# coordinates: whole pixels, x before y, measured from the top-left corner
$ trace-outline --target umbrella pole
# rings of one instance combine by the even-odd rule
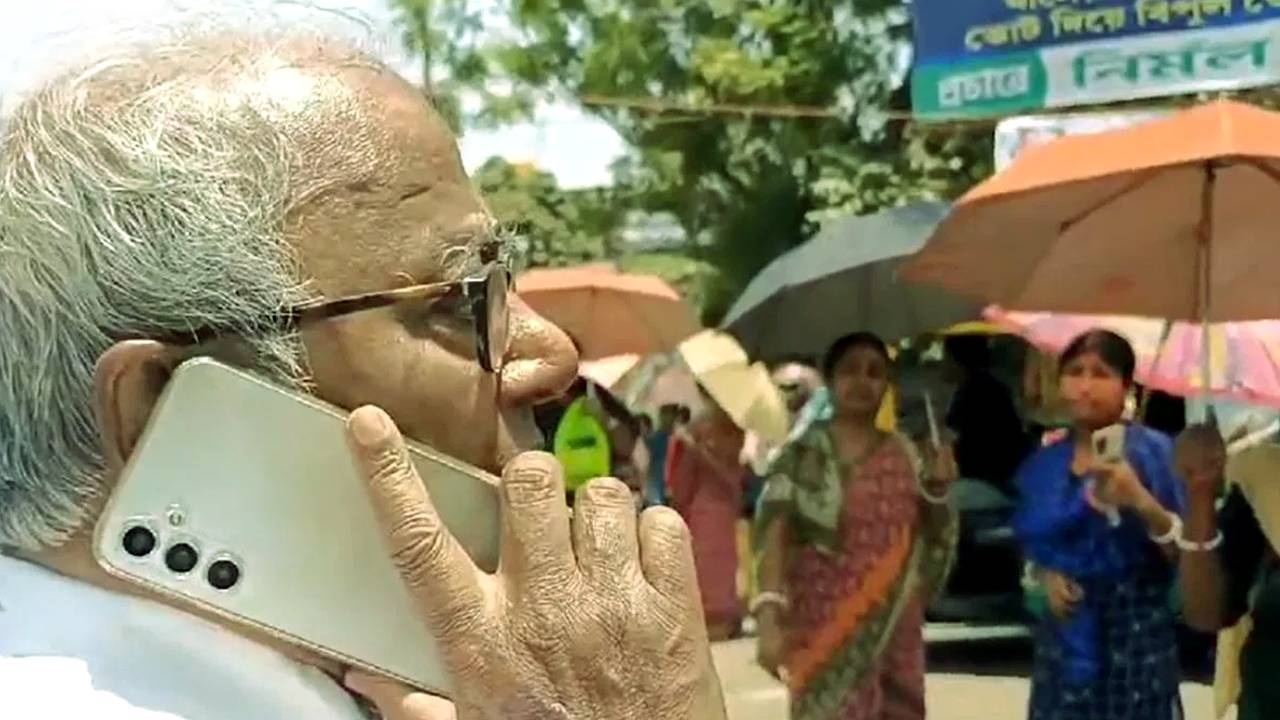
[[[1155,354],[1148,369],[1150,376],[1155,377],[1158,373],[1158,366],[1163,356],[1173,325],[1173,321],[1165,320]],[[1153,388],[1148,384],[1136,413],[1136,417],[1146,420],[1146,410]]]
[[[1198,301],[1202,335],[1201,358],[1201,394],[1206,407],[1204,421],[1215,428],[1217,424],[1216,414],[1210,401],[1211,371],[1212,352],[1211,347],[1210,307],[1211,259],[1210,244],[1212,240],[1214,194],[1216,183],[1216,166],[1213,160],[1205,163],[1205,181],[1202,187],[1202,215],[1198,235],[1199,296]]]
[[[933,403],[932,395],[929,389],[925,387],[923,395],[924,399],[930,439],[934,449],[941,449],[942,445],[939,428]]]

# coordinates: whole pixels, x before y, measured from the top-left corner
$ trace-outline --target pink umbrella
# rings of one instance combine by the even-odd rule
[[[1204,373],[1205,329],[1201,324],[1128,316],[1086,315],[1007,311],[992,305],[983,314],[990,322],[1025,339],[1043,351],[1059,354],[1078,334],[1100,327],[1116,332],[1131,341],[1138,359],[1137,380],[1146,386],[1179,396],[1205,395],[1280,408],[1280,321],[1273,320],[1211,324],[1208,329],[1210,368]]]

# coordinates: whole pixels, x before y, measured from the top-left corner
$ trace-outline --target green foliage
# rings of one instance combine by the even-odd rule
[[[991,172],[991,126],[962,129],[921,127],[900,119],[909,108],[904,59],[911,29],[904,4],[895,0],[712,0],[703,2],[598,0],[511,0],[511,22],[524,33],[519,50],[502,54],[501,71],[532,85],[558,87],[577,97],[664,99],[676,105],[663,113],[640,112],[632,108],[592,105],[592,110],[618,130],[634,149],[617,171],[617,181],[642,207],[675,212],[690,237],[705,244],[695,254],[723,271],[724,284],[706,289],[707,311],[713,319],[764,264],[807,237],[826,215],[871,212],[915,199],[951,199]],[[835,110],[831,117],[776,117],[768,110],[780,106]],[[725,105],[763,107],[755,111],[723,112]]]
[[[915,199],[951,199],[991,172],[991,125],[957,128],[922,127],[902,119],[909,108],[905,83],[910,24],[903,2],[890,0],[504,0],[510,32],[478,49],[485,71],[464,77],[501,78],[513,90],[497,106],[508,119],[528,109],[531,96],[556,93],[586,100],[595,97],[670,103],[658,111],[640,110],[621,103],[588,103],[589,109],[617,130],[632,149],[615,167],[615,187],[608,197],[623,208],[673,212],[690,240],[687,256],[720,271],[699,276],[697,291],[707,319],[715,321],[754,274],[777,255],[803,241],[826,215],[871,212]],[[535,253],[535,262],[558,262],[594,252],[598,246],[584,240],[563,206],[536,194],[525,206],[543,219],[527,222],[552,229],[546,243],[566,243],[563,253],[547,244]],[[424,35],[447,47],[467,38],[467,32]],[[432,5],[431,0],[394,0],[398,6]],[[437,6],[466,5],[468,0],[433,0]],[[777,108],[791,109],[794,116],[778,117]],[[444,49],[443,57],[467,57]]]
[[[696,260],[678,252],[629,252],[620,240],[619,233],[624,224],[624,206],[610,189],[567,191],[560,189],[551,174],[528,165],[513,164],[495,156],[477,170],[474,180],[498,221],[522,243],[525,257],[531,267],[552,267],[569,266],[611,258],[621,271],[657,275],[672,285],[695,307],[704,307],[708,302],[708,292],[718,287],[721,274],[713,264]]]
[[[532,112],[535,96],[525,88],[507,88],[505,92],[495,91],[496,67],[494,55],[505,51],[509,46],[491,36],[490,27],[503,13],[499,9],[497,18],[491,3],[480,0],[387,0],[398,21],[403,45],[418,57],[420,64],[419,84],[456,133],[470,127],[489,127],[528,117]],[[463,110],[463,94],[472,95],[480,109],[468,115]]]
[[[528,165],[515,165],[495,156],[477,170],[473,178],[494,215],[505,228],[517,235],[524,244],[526,258],[531,266],[565,266],[598,260],[604,257],[620,223],[621,208],[610,200],[608,190],[568,192],[559,188],[553,175]]]
[[[723,281],[721,271],[714,265],[674,252],[654,252],[623,255],[618,261],[619,270],[625,272],[656,275],[670,284],[695,308],[707,308],[712,306],[711,296]]]

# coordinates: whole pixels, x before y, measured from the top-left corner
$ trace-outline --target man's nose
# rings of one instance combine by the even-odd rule
[[[509,299],[510,307],[509,344],[501,374],[501,400],[505,406],[518,406],[538,404],[561,395],[578,376],[578,354],[568,336],[559,328],[532,310],[513,292]]]

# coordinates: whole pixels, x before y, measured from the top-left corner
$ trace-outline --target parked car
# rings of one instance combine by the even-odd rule
[[[982,480],[962,479],[956,482],[953,493],[959,515],[960,531],[956,561],[944,591],[928,608],[928,617],[932,622],[1023,623],[1027,620],[1022,587],[1023,558],[1011,526],[1016,501],[1000,489]]]

